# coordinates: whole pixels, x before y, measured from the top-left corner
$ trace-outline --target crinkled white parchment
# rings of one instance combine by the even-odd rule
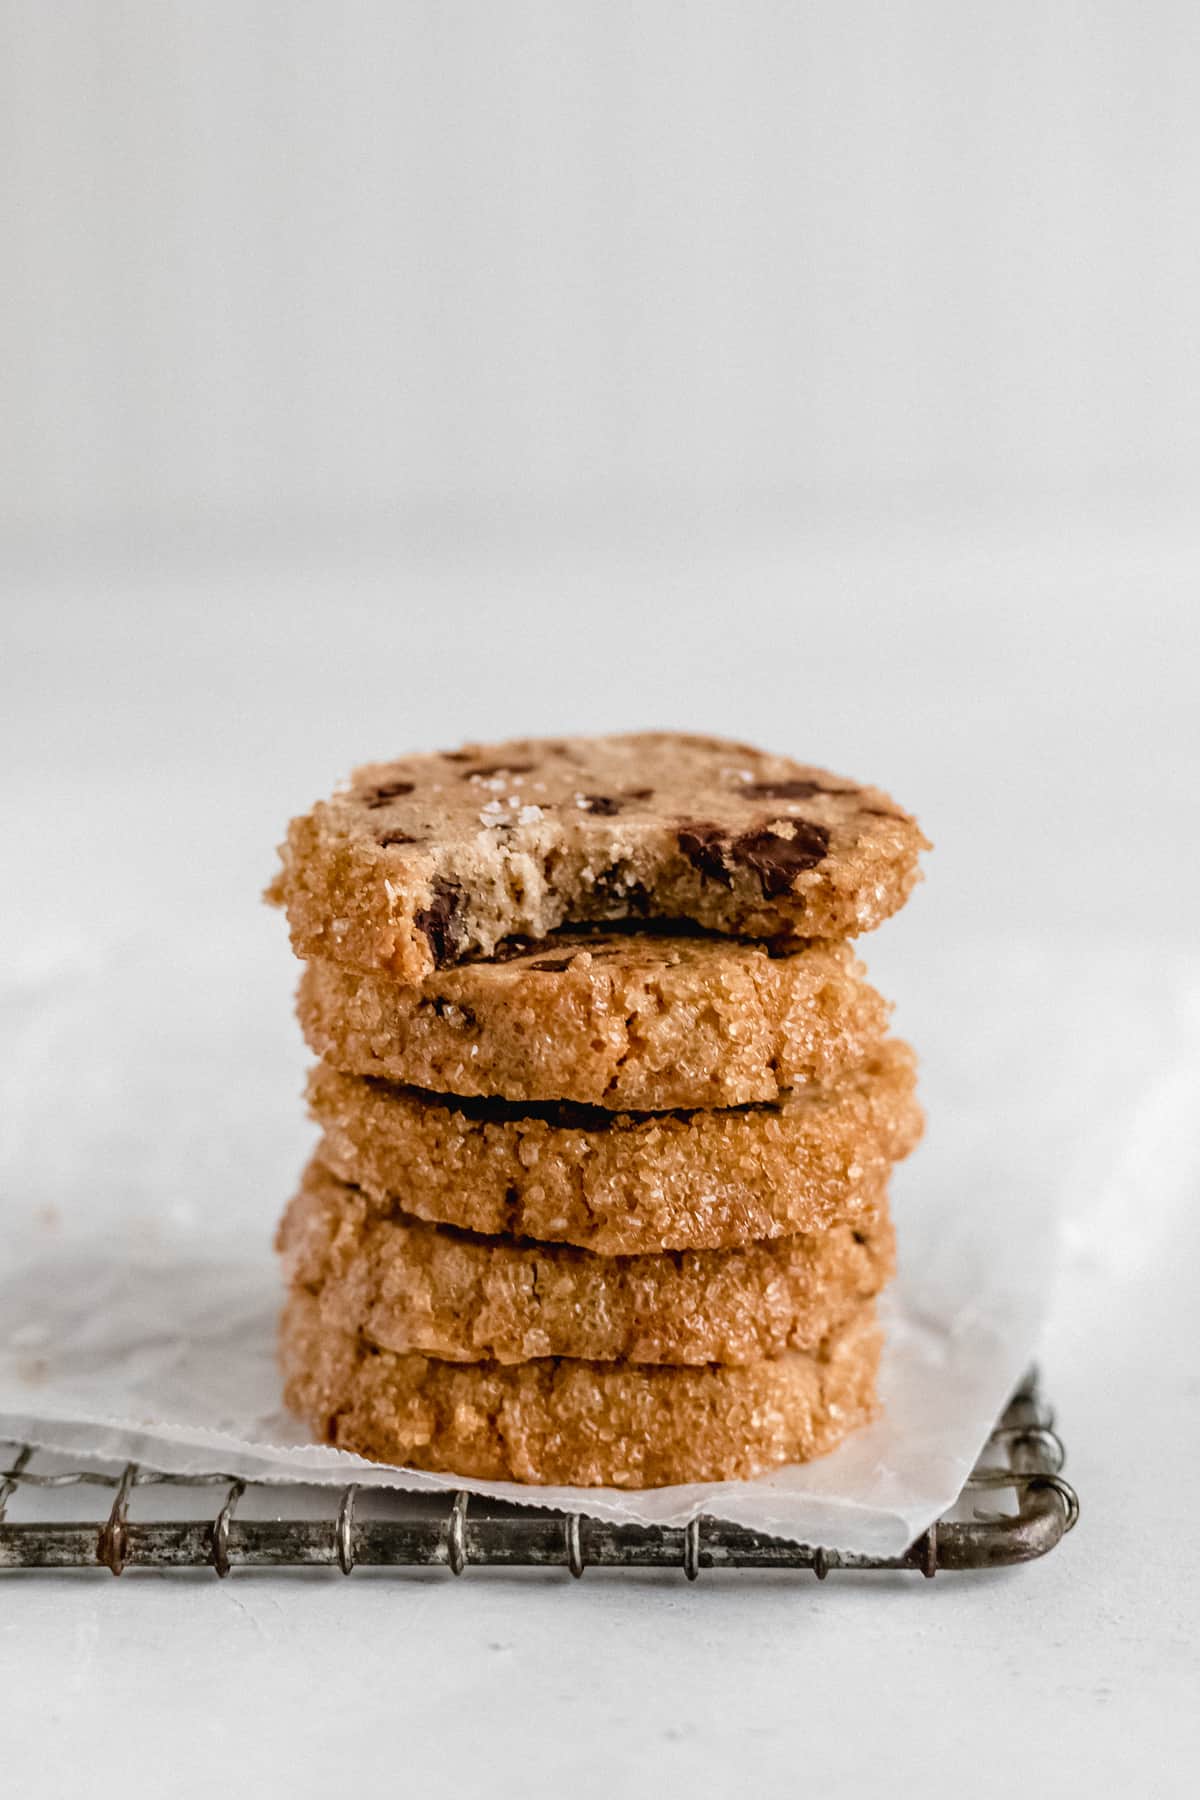
[[[389,1469],[304,1441],[304,1431],[280,1409],[273,1336],[280,1296],[270,1234],[312,1137],[299,1098],[303,1054],[289,1008],[292,974],[269,920],[241,941],[134,942],[105,949],[58,943],[29,947],[24,965],[0,985],[0,1436],[182,1472],[216,1468],[251,1477],[448,1489],[578,1508],[618,1520],[680,1523],[702,1511],[846,1552],[897,1554],[954,1500],[1002,1403],[1033,1353],[1047,1304],[1063,1218],[1099,1222],[1117,1251],[1148,1182],[1182,1187],[1196,1166],[1195,1096],[1200,1075],[1200,970],[1164,951],[1015,944],[942,950],[930,965],[897,964],[906,990],[896,1026],[921,1048],[928,1138],[894,1183],[901,1272],[887,1299],[882,1419],[827,1458],[754,1481],[642,1491],[535,1489]]]

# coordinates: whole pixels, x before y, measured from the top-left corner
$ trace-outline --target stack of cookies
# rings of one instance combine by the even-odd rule
[[[359,769],[348,787],[292,823],[269,898],[285,907],[303,969],[298,1014],[317,1061],[308,1100],[323,1135],[278,1233],[289,1288],[281,1336],[287,1400],[321,1439],[377,1459],[477,1478],[625,1488],[741,1477],[822,1454],[873,1414],[880,1339],[873,1302],[894,1268],[887,1178],[921,1134],[912,1052],[886,1034],[888,1010],[846,942],[899,908],[917,879],[921,831],[885,794],[734,742],[659,733],[476,746]]]

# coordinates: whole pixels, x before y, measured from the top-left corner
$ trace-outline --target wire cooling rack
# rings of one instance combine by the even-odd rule
[[[1054,1549],[1078,1518],[1078,1498],[1062,1476],[1063,1448],[1032,1372],[1012,1396],[956,1506],[896,1558],[871,1558],[794,1543],[705,1516],[684,1527],[618,1525],[583,1514],[499,1505],[458,1493],[449,1500],[351,1485],[342,1490],[248,1482],[220,1473],[180,1476],[127,1466],[57,1467],[62,1460],[24,1445],[0,1446],[0,1571],[210,1569],[223,1578],[236,1569],[323,1567],[349,1575],[355,1567],[442,1567],[459,1576],[470,1566],[560,1567],[578,1578],[587,1567],[678,1567],[691,1580],[703,1569],[807,1569],[823,1580],[831,1570],[912,1570],[930,1578],[941,1570],[976,1570],[1028,1562]],[[1008,1511],[981,1510],[983,1495],[993,1503],[1007,1492],[1016,1502]],[[113,1495],[107,1511],[83,1503],[95,1488]]]

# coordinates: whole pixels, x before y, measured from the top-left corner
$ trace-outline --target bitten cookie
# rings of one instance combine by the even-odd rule
[[[814,941],[793,954],[773,957],[764,946],[724,938],[597,930],[565,931],[537,944],[515,943],[505,958],[450,967],[413,986],[326,960],[309,963],[299,984],[298,1013],[308,1044],[337,1069],[450,1094],[527,1101],[563,1100],[633,1110],[725,1107],[778,1099],[784,1091],[826,1080],[861,1063],[882,1042],[890,1010],[847,945]]]
[[[757,1476],[773,1468],[824,1454],[873,1415],[880,1334],[869,1302],[814,1354],[796,1352],[741,1367],[670,1368],[549,1359],[513,1365],[494,1363],[456,1364],[376,1349],[361,1337],[328,1329],[313,1295],[293,1289],[282,1316],[281,1351],[287,1403],[321,1440],[379,1461],[482,1479],[576,1486],[646,1487]]]
[[[843,937],[871,929],[901,906],[912,888],[924,839],[915,822],[881,791],[735,742],[667,732],[623,736],[515,741],[370,765],[356,771],[349,786],[292,823],[268,897],[286,908],[296,953],[390,973],[411,984],[464,957],[488,957],[513,934],[540,939],[565,923],[653,917],[687,919],[719,932],[756,938]]]
[[[573,1243],[607,1256],[683,1248],[722,1248],[851,1222],[876,1201],[891,1163],[910,1152],[919,1138],[923,1119],[915,1094],[915,1060],[908,1046],[891,1039],[869,1063],[828,1088],[804,1090],[777,1103],[738,1110],[627,1114],[561,1106],[522,1111],[495,1100],[448,1101],[315,1065],[307,1088],[313,1114],[325,1132],[316,1154],[328,1169],[379,1201],[394,1202],[412,1215],[482,1233]]]
[[[792,1350],[812,1351],[884,1286],[894,1269],[894,1238],[885,1206],[850,1226],[728,1250],[606,1258],[576,1248],[479,1237],[379,1211],[359,1192],[312,1163],[280,1226],[278,1242],[288,1283],[317,1293],[322,1327],[363,1336],[379,1348],[457,1361],[515,1363],[546,1357],[656,1364],[748,1364]]]

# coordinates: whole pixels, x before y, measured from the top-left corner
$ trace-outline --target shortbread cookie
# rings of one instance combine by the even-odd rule
[[[292,823],[268,898],[286,907],[296,953],[390,972],[405,982],[420,983],[434,970],[473,956],[489,956],[513,934],[540,939],[564,924],[647,917],[687,919],[723,933],[759,938],[840,938],[873,928],[902,905],[917,878],[917,858],[925,843],[917,824],[884,794],[812,767],[721,739],[664,733],[608,737],[511,741],[359,768],[348,787]]]
[[[314,1161],[281,1224],[278,1241],[288,1282],[317,1292],[324,1327],[363,1336],[379,1348],[457,1361],[521,1362],[547,1357],[657,1364],[747,1364],[791,1350],[812,1351],[888,1281],[894,1266],[894,1238],[885,1206],[850,1226],[733,1249],[611,1258],[567,1246],[480,1237],[398,1215],[383,1216],[360,1191],[340,1182]]]
[[[710,936],[578,929],[535,944],[517,943],[502,960],[468,962],[434,974],[418,987],[326,960],[309,963],[299,986],[298,1013],[309,1045],[343,1072],[375,1076],[437,1092],[523,1101],[563,1100],[637,1110],[736,1106],[768,1099],[859,1065],[883,1038],[890,1010],[847,945],[814,941],[792,955],[772,956],[765,946]]]
[[[376,1349],[360,1336],[328,1329],[313,1295],[293,1289],[282,1316],[281,1349],[287,1403],[321,1440],[379,1461],[482,1479],[574,1486],[652,1487],[679,1483],[755,1477],[773,1468],[824,1454],[873,1415],[881,1336],[869,1302],[815,1354],[795,1352],[742,1367],[673,1368],[549,1359],[513,1365],[494,1363],[458,1364]]]
[[[325,1133],[316,1153],[327,1168],[378,1200],[393,1201],[411,1215],[483,1233],[570,1242],[609,1256],[683,1248],[720,1248],[852,1222],[876,1199],[890,1164],[914,1148],[923,1120],[915,1095],[915,1059],[908,1047],[892,1039],[873,1060],[829,1088],[803,1090],[775,1104],[738,1109],[633,1115],[566,1106],[521,1110],[494,1100],[448,1101],[315,1065],[308,1088],[312,1112]]]

